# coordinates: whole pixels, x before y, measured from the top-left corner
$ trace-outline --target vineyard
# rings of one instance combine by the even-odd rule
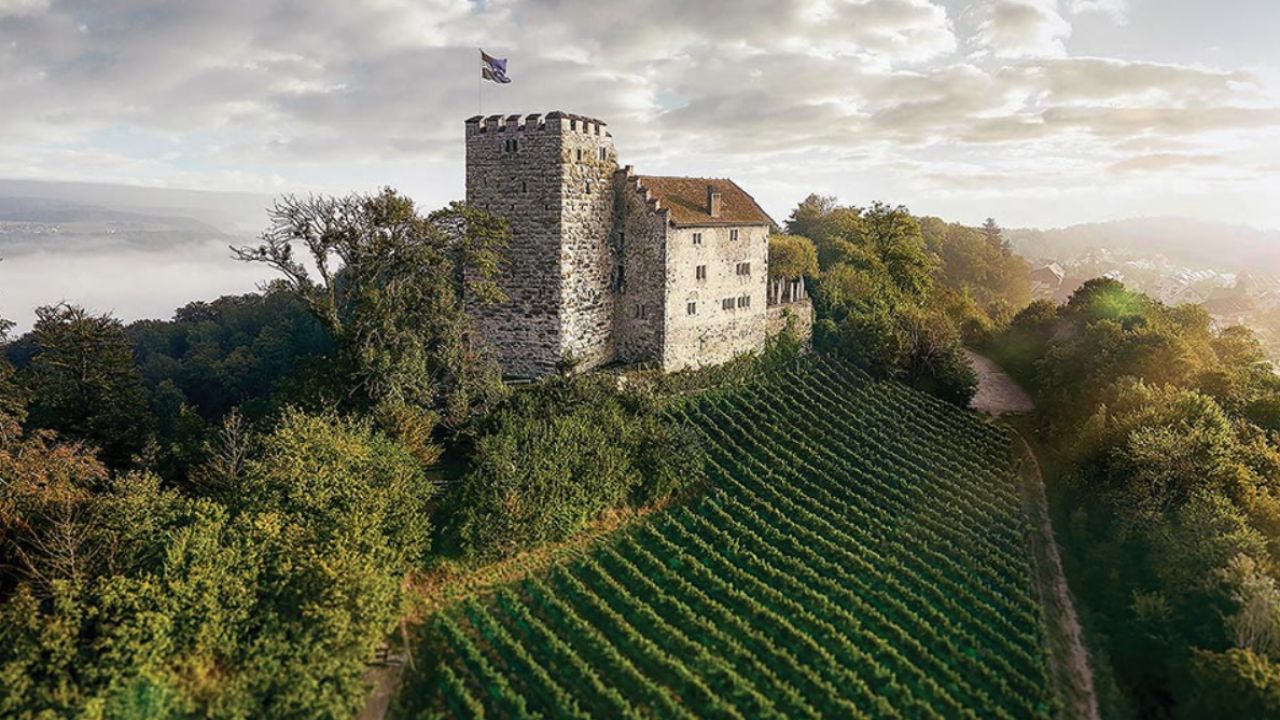
[[[481,598],[470,599],[430,618],[422,676],[407,686],[401,708],[416,717],[429,710],[455,717],[724,717],[1027,718],[1055,714],[1042,639],[1042,618],[1034,587],[1008,434],[953,407],[894,383],[878,382],[837,362],[810,357],[803,364],[731,392],[711,393],[675,412],[706,436],[709,488],[697,499],[613,535],[584,555]]]

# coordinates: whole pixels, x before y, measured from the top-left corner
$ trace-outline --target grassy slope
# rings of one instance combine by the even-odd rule
[[[731,393],[704,397],[685,412],[705,434],[711,451],[710,490],[689,505],[659,513],[600,542],[593,550],[435,614],[420,648],[419,672],[410,675],[398,709],[409,717],[431,708],[457,716],[722,716],[1026,717],[1051,715],[1053,704],[1043,648],[1043,622],[1033,586],[1009,437],[971,415],[896,384],[873,382],[853,369],[810,358],[805,365]]]

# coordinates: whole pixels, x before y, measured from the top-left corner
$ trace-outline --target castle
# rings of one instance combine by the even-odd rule
[[[654,365],[668,371],[721,363],[741,353],[762,348],[768,333],[784,324],[783,306],[793,311],[805,333],[812,315],[800,280],[768,283],[768,236],[775,223],[747,192],[728,179],[637,176],[629,165],[620,169],[612,137],[598,119],[555,111],[545,115],[472,117],[466,121],[466,201],[508,220],[513,236],[499,282],[509,301],[471,307],[481,333],[496,352],[508,377],[536,377],[567,369],[587,370],[611,363]]]

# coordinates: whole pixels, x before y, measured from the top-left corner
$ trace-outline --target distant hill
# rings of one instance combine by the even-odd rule
[[[1161,254],[1177,264],[1235,272],[1243,268],[1280,273],[1280,231],[1259,229],[1248,226],[1172,217],[1159,217],[1077,225],[1058,229],[1006,229],[1005,234],[1018,253],[1030,258],[1066,258],[1096,249],[1131,252],[1149,257]]]
[[[255,233],[262,229],[272,198],[267,195],[248,193],[168,189],[114,184],[0,179],[0,199],[37,199],[49,202],[62,202],[77,206],[90,206],[108,211],[162,218],[185,218],[203,223],[230,233]]]

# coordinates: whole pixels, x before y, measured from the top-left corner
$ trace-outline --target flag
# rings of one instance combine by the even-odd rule
[[[495,58],[480,50],[482,65],[482,78],[494,82],[503,84],[512,82],[506,75],[507,58]]]

